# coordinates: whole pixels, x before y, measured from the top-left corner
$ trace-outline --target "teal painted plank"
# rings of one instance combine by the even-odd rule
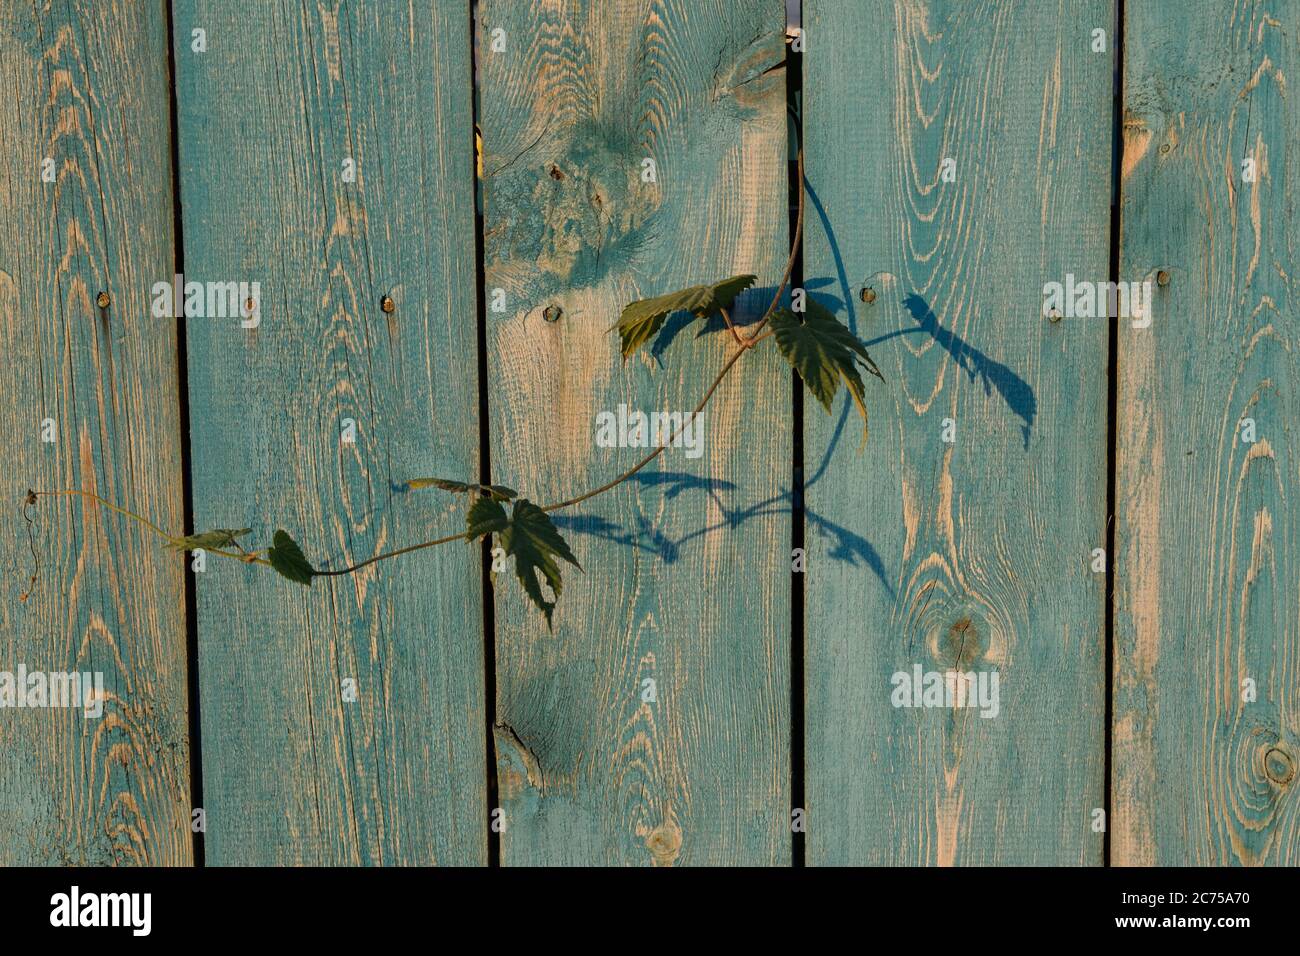
[[[18,511],[27,489],[82,489],[125,504],[166,527],[181,527],[182,506],[175,330],[149,314],[149,287],[173,269],[166,12],[161,4],[71,5],[26,4],[0,1],[0,305],[0,432],[4,437],[5,532],[0,538],[5,594],[0,603],[0,671],[102,673],[103,713],[97,719],[72,709],[0,709],[0,863],[7,865],[188,865],[191,861],[183,564],[142,527],[75,498],[42,499],[35,511],[32,541]],[[33,574],[33,546],[40,560],[40,574],[29,599],[19,600]],[[95,304],[104,290],[111,299],[106,311]],[[51,442],[42,441],[42,422],[49,419]]]
[[[818,201],[808,217],[805,282],[867,339],[888,383],[868,386],[871,438],[860,457],[850,408],[829,416],[807,401],[806,768],[809,864],[1099,864],[1104,835],[1091,829],[1091,812],[1104,804],[1104,575],[1090,571],[1090,551],[1105,544],[1107,323],[1102,319],[1046,320],[1042,311],[1045,282],[1107,279],[1112,53],[1091,52],[1092,27],[1111,28],[1110,3],[900,3],[811,0],[803,5],[808,48],[803,62],[807,177]],[[953,671],[998,676],[998,709],[896,707],[894,674]],[[944,158],[955,160],[953,181],[941,178]],[[943,441],[944,419],[954,423],[953,443]]]
[[[1166,272],[1149,329],[1123,328],[1120,346],[1114,706],[1113,859],[1123,865],[1297,865],[1300,861],[1300,804],[1295,769],[1300,757],[1300,459],[1295,425],[1300,419],[1300,342],[1296,328],[1300,181],[1300,109],[1294,88],[1300,65],[1297,5],[1190,1],[1172,18],[1161,4],[1131,3],[1126,7],[1125,134],[1122,193],[1122,272],[1136,278]],[[1255,176],[1247,180],[1242,161],[1253,160]],[[1254,443],[1243,426],[1245,418],[1254,422]]]
[[[686,5],[635,0],[538,5],[489,0],[478,7],[480,125],[483,137],[486,294],[502,289],[504,312],[487,312],[493,478],[547,504],[595,487],[634,464],[643,449],[596,447],[595,415],[619,410],[690,411],[735,347],[725,330],[684,327],[659,358],[645,350],[623,365],[611,327],[626,302],[752,271],[770,291],[746,297],[745,320],[766,306],[786,258],[786,139],[781,3],[716,0]],[[789,862],[789,371],[770,348],[742,360],[706,412],[701,457],[670,449],[636,480],[556,517],[587,573],[568,568],[552,635],[509,573],[496,584],[497,766],[506,827],[502,835],[502,864],[783,864]],[[645,158],[656,163],[656,182],[641,178]],[[643,700],[646,679],[655,681],[655,701]]]
[[[186,269],[190,280],[260,282],[261,325],[245,330],[236,318],[187,320],[196,526],[253,527],[263,547],[276,526],[291,530],[315,564],[335,568],[463,526],[459,502],[437,492],[406,493],[401,484],[413,476],[477,477],[473,143],[468,9],[465,4],[348,3],[289,7],[182,0],[174,10]],[[453,546],[374,566],[353,577],[318,579],[309,590],[259,568],[212,561],[197,583],[208,863],[222,864],[472,864],[486,862],[481,576],[477,549]],[[206,30],[207,53],[192,52],[194,29]],[[346,418],[355,421],[355,443],[342,441]],[[357,701],[346,701],[343,681],[355,680]],[[345,180],[346,159],[355,161],[355,182]],[[391,315],[380,310],[385,294],[395,301]]]

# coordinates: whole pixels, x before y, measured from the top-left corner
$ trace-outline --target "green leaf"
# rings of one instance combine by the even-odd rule
[[[216,529],[176,539],[168,543],[167,547],[180,551],[192,551],[196,549],[217,549],[236,546],[236,539],[252,532],[251,528],[242,529]]]
[[[648,299],[633,302],[625,307],[616,326],[621,336],[621,350],[624,361],[639,348],[655,337],[669,314],[680,311],[688,311],[701,318],[720,313],[721,309],[729,308],[737,296],[756,282],[755,275],[740,275],[728,278],[712,285],[700,285]]]
[[[500,533],[501,544],[507,554],[515,557],[516,574],[528,596],[542,611],[550,630],[555,602],[545,601],[537,574],[544,576],[556,598],[561,594],[562,586],[560,570],[554,559],[557,556],[582,570],[577,560],[547,514],[542,509],[525,499],[521,499],[514,504],[509,527]]]
[[[883,381],[883,377],[861,341],[835,318],[834,314],[810,297],[806,302],[807,311],[801,316],[784,308],[774,311],[770,321],[777,345],[785,358],[798,373],[810,391],[829,413],[841,382],[845,384],[863,420],[864,426],[862,445],[867,441],[867,413],[864,402],[864,385],[857,368],[858,364]]]
[[[408,488],[413,490],[430,487],[436,487],[443,490],[455,493],[472,493],[476,492],[498,501],[508,501],[516,497],[519,492],[502,485],[485,485],[438,478],[418,478],[407,481]]]
[[[296,542],[284,530],[277,530],[273,537],[273,545],[269,550],[267,555],[271,565],[278,573],[292,581],[309,586],[315,572]]]
[[[479,538],[491,533],[503,531],[509,525],[509,520],[502,505],[492,498],[480,498],[474,502],[467,515],[467,532],[471,538]]]
[[[475,538],[494,532],[499,535],[501,546],[506,554],[514,557],[516,574],[527,595],[543,613],[550,630],[555,602],[546,600],[541,590],[541,578],[545,579],[557,599],[562,589],[562,578],[556,558],[563,559],[581,570],[581,566],[547,514],[542,509],[526,499],[514,501],[509,518],[499,502],[487,498],[478,500],[470,510],[467,520],[468,533]]]

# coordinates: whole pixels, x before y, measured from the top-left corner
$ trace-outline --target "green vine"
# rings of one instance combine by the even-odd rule
[[[700,320],[720,316],[737,346],[697,405],[671,436],[629,469],[596,489],[541,507],[509,488],[442,478],[414,478],[406,484],[412,489],[431,487],[472,497],[463,531],[382,553],[360,562],[334,570],[315,568],[289,533],[276,529],[269,549],[246,550],[239,539],[251,534],[251,529],[215,529],[188,536],[173,536],[147,519],[92,492],[80,490],[29,491],[24,501],[24,513],[42,497],[81,496],[143,525],[175,550],[197,550],[253,565],[268,566],[289,580],[309,586],[314,578],[349,575],[371,565],[417,551],[459,541],[493,538],[505,555],[514,558],[516,575],[529,599],[544,613],[549,629],[556,601],[548,600],[541,586],[543,578],[557,601],[563,587],[559,561],[582,567],[548,514],[577,505],[622,484],[654,460],[699,416],[727,375],[743,356],[770,338],[828,414],[841,384],[845,385],[863,421],[863,443],[866,439],[867,416],[859,367],[884,380],[863,343],[826,308],[804,295],[800,311],[779,306],[790,280],[803,226],[805,193],[801,187],[791,253],[770,305],[748,334],[733,323],[730,312],[736,297],[756,283],[756,275],[741,275],[628,304],[610,331],[619,331],[623,361],[656,339],[670,315],[685,312]],[[798,181],[803,184],[803,152],[798,156]]]

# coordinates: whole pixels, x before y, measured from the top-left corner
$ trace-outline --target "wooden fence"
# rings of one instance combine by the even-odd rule
[[[1298,864],[1300,860],[1300,442],[1299,290],[1300,2],[1176,0],[804,0],[800,31],[777,0],[324,0],[299,7],[204,0],[32,5],[0,0],[0,430],[4,436],[0,672],[103,672],[103,716],[53,708],[0,708],[0,862],[8,864],[1065,864]],[[464,499],[407,489],[413,476],[486,477],[550,501],[601,484],[639,456],[593,442],[593,417],[604,409],[690,409],[735,347],[723,329],[680,328],[624,364],[609,328],[626,302],[743,272],[760,277],[738,320],[757,318],[778,282],[791,242],[792,124],[802,128],[808,201],[794,281],[867,341],[886,381],[868,384],[871,437],[860,455],[851,406],[824,415],[773,349],[755,350],[723,384],[706,414],[703,457],[673,455],[556,521],[577,552],[551,632],[508,574],[492,584],[479,547],[455,543],[300,588],[263,569],[214,560],[200,571],[139,524],[74,496],[23,504],[28,488],[89,490],[168,529],[289,528],[308,554],[337,567],[462,527]],[[154,289],[174,278],[260,284],[254,317],[158,318]],[[913,676],[958,671],[998,678],[984,707],[899,706]],[[1073,292],[1112,281],[1145,283],[1144,307],[1109,319]]]

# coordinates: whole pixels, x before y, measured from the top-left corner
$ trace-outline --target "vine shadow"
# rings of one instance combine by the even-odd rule
[[[673,536],[640,512],[630,526],[593,513],[554,515],[552,519],[561,530],[640,550],[670,564],[679,560],[690,543],[714,533],[734,529],[753,519],[792,513],[801,506],[808,531],[830,541],[829,558],[870,571],[892,599],[896,594],[887,568],[875,546],[865,535],[831,520],[800,500],[791,486],[749,505],[736,505],[730,500],[739,490],[733,482],[699,478],[684,472],[645,470],[627,479],[644,490],[662,488],[666,501],[697,491],[707,495],[722,516],[719,521]],[[1032,387],[1008,366],[993,359],[942,324],[925,299],[913,291],[901,301],[916,324],[892,330],[864,342],[869,349],[903,335],[927,335],[948,352],[972,380],[981,382],[987,396],[996,390],[1013,414],[1021,419],[1023,443],[1027,451],[1038,405]],[[812,185],[805,180],[808,199],[828,243],[836,274],[805,279],[803,286],[808,294],[835,314],[843,313],[848,327],[856,336],[859,324],[853,294],[838,241],[824,207]],[[681,313],[668,317],[649,353],[662,366],[662,354],[692,325],[696,339],[728,332],[720,316],[706,321]],[[804,481],[804,492],[822,480],[840,446],[852,409],[847,395],[842,400],[832,432],[820,459]],[[737,299],[733,321],[741,329],[756,322],[776,291],[773,286],[750,289]],[[805,403],[811,411],[816,403]]]
[[[969,374],[971,381],[979,380],[987,397],[995,388],[1012,411],[1024,421],[1021,427],[1024,450],[1028,450],[1031,433],[1037,410],[1036,398],[1032,387],[1005,364],[995,361],[951,331],[941,326],[934,312],[920,295],[913,293],[904,298],[904,305],[922,330],[928,334],[953,357],[957,364]]]

